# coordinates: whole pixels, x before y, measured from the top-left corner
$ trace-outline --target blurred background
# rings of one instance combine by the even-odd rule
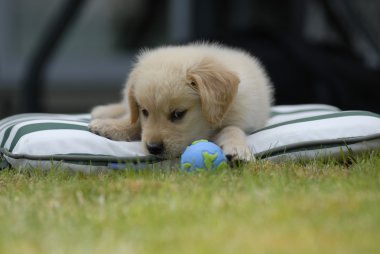
[[[275,86],[276,104],[327,103],[346,109],[370,110],[380,114],[380,1],[375,0],[110,0],[0,0],[0,118],[22,112],[86,113],[95,105],[117,101],[121,98],[120,92],[133,62],[134,56],[139,49],[167,44],[175,44],[198,40],[216,41],[232,46],[244,48],[258,57],[265,66]]]

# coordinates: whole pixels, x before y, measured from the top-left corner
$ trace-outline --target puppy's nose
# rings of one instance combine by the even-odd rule
[[[150,153],[154,155],[158,155],[162,154],[163,150],[164,150],[164,146],[163,143],[147,143],[146,145],[147,149],[149,152]]]

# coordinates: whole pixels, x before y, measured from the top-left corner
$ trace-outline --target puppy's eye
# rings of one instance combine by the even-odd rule
[[[185,115],[187,111],[188,110],[184,110],[182,111],[173,111],[170,115],[170,121],[174,122],[182,119]]]
[[[141,111],[144,117],[148,117],[149,116],[149,112],[145,109],[141,109],[143,110]]]

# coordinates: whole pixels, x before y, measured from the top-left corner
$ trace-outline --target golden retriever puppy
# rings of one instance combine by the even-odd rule
[[[125,88],[123,92],[124,100],[120,103],[95,107],[92,112],[92,120],[89,127],[92,132],[111,139],[128,141],[141,139],[147,153],[168,158],[178,157],[190,143],[199,139],[207,139],[213,141],[221,147],[229,160],[239,160],[248,161],[253,159],[252,152],[246,142],[246,133],[250,133],[265,126],[269,115],[272,98],[272,89],[270,81],[260,63],[252,56],[245,52],[216,44],[200,43],[196,43],[183,46],[171,46],[142,51],[139,55],[136,63],[130,74]]]

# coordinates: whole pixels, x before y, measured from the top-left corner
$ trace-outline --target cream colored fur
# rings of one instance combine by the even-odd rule
[[[252,153],[247,146],[245,139],[245,134],[264,127],[268,119],[272,100],[272,88],[269,80],[264,70],[258,61],[252,56],[242,51],[214,44],[199,43],[182,46],[170,46],[142,52],[129,76],[126,86],[123,93],[125,99],[120,103],[96,107],[92,112],[93,119],[90,125],[90,130],[103,136],[117,140],[133,140],[141,138],[144,145],[162,143],[164,148],[162,155],[169,158],[179,156],[192,141],[199,139],[211,139],[221,146],[230,159],[249,160],[253,159]],[[174,114],[186,111],[181,119],[172,121]]]

